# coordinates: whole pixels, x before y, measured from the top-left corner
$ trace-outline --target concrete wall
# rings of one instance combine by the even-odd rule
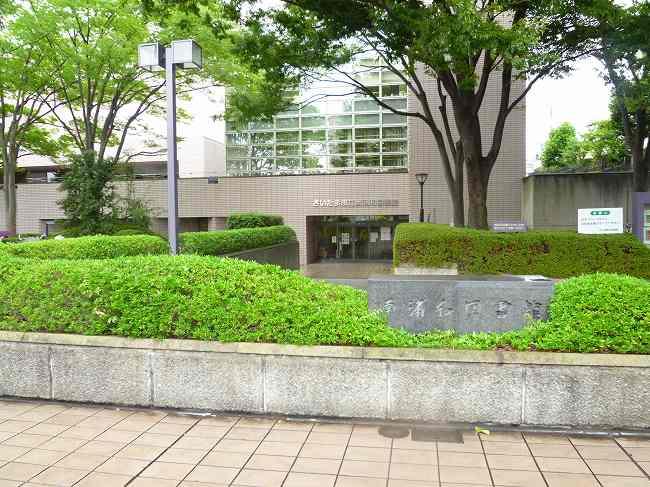
[[[544,174],[535,174],[524,178],[522,202],[523,218],[530,228],[545,229],[577,229],[577,212],[579,208],[609,208],[620,207],[624,208],[625,223],[632,223],[632,174],[625,172],[613,173]]]
[[[286,269],[296,270],[300,269],[299,252],[299,243],[295,241],[280,244],[224,255],[224,257],[230,257],[257,262],[263,264],[271,264],[279,266]]]
[[[489,422],[511,425],[641,428],[650,427],[650,356],[544,353],[489,352],[348,347],[305,347],[269,344],[236,343],[228,344],[180,340],[139,340],[111,337],[0,332],[0,396],[236,412],[440,422]]]

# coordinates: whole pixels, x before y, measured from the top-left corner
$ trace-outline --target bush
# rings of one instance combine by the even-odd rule
[[[256,228],[263,227],[280,226],[284,224],[283,218],[281,216],[258,213],[241,213],[237,214],[233,214],[228,217],[227,224],[227,229]]]
[[[24,243],[19,245],[15,244],[5,245],[8,254],[18,257],[41,259],[108,259],[117,257],[154,254],[168,254],[167,243],[160,236],[140,235],[138,236],[92,236],[66,239]]]
[[[288,242],[296,239],[295,232],[289,227],[283,226],[260,228],[246,228],[216,232],[196,232],[184,233],[180,235],[180,242],[181,252],[185,254],[211,255],[216,256]]]
[[[388,328],[380,315],[368,312],[366,294],[361,291],[316,281],[278,267],[237,260],[195,256],[148,256],[111,259],[106,261],[35,260],[0,258],[0,328],[25,331],[39,331],[158,338],[179,337],[205,340],[356,345],[395,343],[405,333]]]
[[[497,274],[501,273],[516,274],[540,274],[552,277],[568,277],[597,272],[612,272],[646,278],[650,278],[650,250],[630,234],[616,235],[582,235],[567,231],[536,231],[521,233],[500,233],[428,224],[401,224],[397,228],[394,244],[394,265],[410,264],[422,267],[442,267],[455,263],[460,273]]]
[[[144,235],[149,233],[140,229],[123,229],[117,231],[112,235],[117,236],[127,236],[140,235]]]

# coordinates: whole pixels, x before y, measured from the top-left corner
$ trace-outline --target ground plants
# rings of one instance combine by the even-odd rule
[[[251,212],[252,213],[243,213],[233,214],[228,217],[227,224],[227,229],[254,228],[260,227],[279,226],[284,224],[282,216]]]
[[[296,240],[295,232],[289,226],[273,226],[258,228],[243,228],[219,232],[191,232],[181,234],[180,239],[181,252],[185,254],[211,255],[216,256],[283,243]]]

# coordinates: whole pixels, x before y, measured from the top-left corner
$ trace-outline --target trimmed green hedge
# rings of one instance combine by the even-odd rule
[[[284,224],[283,217],[276,215],[272,215],[250,212],[252,213],[242,213],[230,215],[227,220],[227,228],[230,229],[253,228],[277,226],[280,226]]]
[[[141,255],[159,255],[168,253],[168,243],[159,236],[147,235],[138,235],[136,236],[92,236],[73,238],[47,240],[17,244],[0,244],[6,252],[5,253],[18,257],[41,259],[108,259],[119,257]]]
[[[196,256],[156,256],[128,257],[105,260],[50,260],[22,259],[0,255],[0,329],[156,338],[187,338],[207,340],[304,344],[480,349],[503,349],[584,352],[650,353],[650,282],[629,277],[601,274],[570,279],[559,284],[550,312],[551,319],[514,332],[458,335],[449,331],[415,335],[388,327],[382,314],[368,311],[366,292],[310,279],[278,267],[233,259]]]
[[[415,224],[400,224],[397,228],[394,244],[394,266],[408,264],[422,267],[441,267],[456,264],[460,273],[495,274],[503,273],[514,274],[540,274],[551,277],[568,277],[597,272],[612,272],[646,278],[650,278],[650,250],[630,234],[616,235],[582,235],[567,231],[534,231],[522,233],[498,233],[489,231],[455,228],[441,225]]]
[[[215,232],[193,232],[180,234],[180,241],[181,253],[186,254],[209,255],[216,256],[278,244],[296,240],[295,232],[290,227],[284,226],[274,226],[276,227],[248,228]]]

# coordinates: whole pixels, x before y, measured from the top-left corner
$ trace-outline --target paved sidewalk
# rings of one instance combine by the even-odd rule
[[[48,402],[21,402],[0,400],[0,487],[30,486],[153,487],[206,487],[229,486],[270,487],[471,487],[490,486],[529,487],[650,487],[650,439],[596,438],[541,434],[499,433],[479,437],[473,433],[458,434],[458,441],[414,441],[409,437],[392,439],[379,433],[377,426],[357,424],[298,422],[266,418],[183,415],[162,411],[70,406]],[[409,432],[392,427],[389,436],[400,436]]]

